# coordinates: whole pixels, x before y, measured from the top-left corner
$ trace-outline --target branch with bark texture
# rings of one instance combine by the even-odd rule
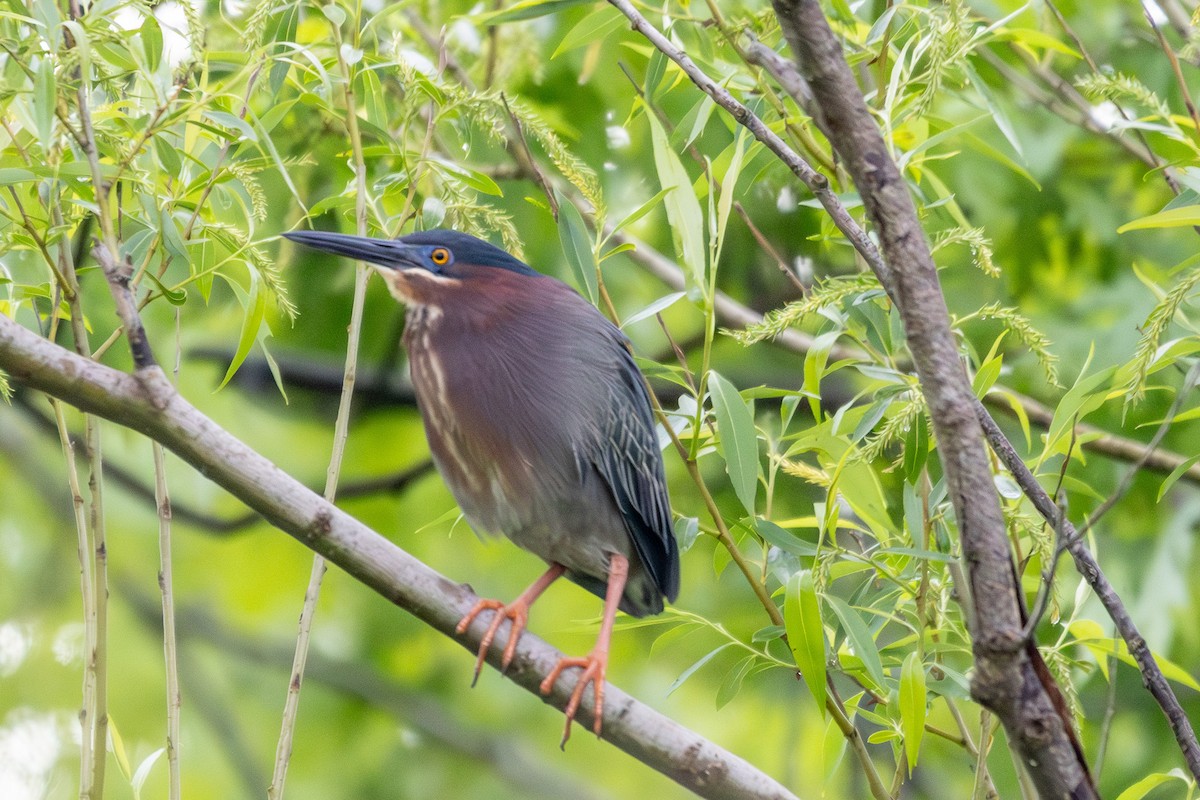
[[[201,413],[176,391],[160,368],[151,366],[130,375],[80,357],[38,336],[7,317],[0,314],[0,367],[16,381],[157,440],[283,531],[336,564],[359,581],[475,654],[487,622],[478,619],[462,637],[454,637],[453,628],[478,599],[468,587],[449,580],[310,490]],[[604,739],[702,797],[724,800],[751,798],[795,799],[791,792],[752,765],[643,704],[610,684],[606,688]],[[539,684],[562,656],[559,652],[527,631],[521,638],[507,678],[540,698]],[[577,681],[575,674],[566,674],[544,700],[561,711]],[[593,706],[586,698],[578,714],[579,721],[590,728]],[[498,667],[500,651],[491,651],[488,661]]]
[[[1040,793],[1046,797],[1098,797],[1058,690],[1034,648],[1026,648],[1023,633],[1023,602],[990,467],[982,429],[974,411],[976,400],[960,358],[934,263],[909,191],[869,111],[841,48],[816,0],[772,0],[784,35],[810,88],[835,147],[858,188],[890,271],[891,285],[935,433],[949,495],[954,509],[975,611],[971,628],[975,670],[970,684],[973,697],[996,714]]]

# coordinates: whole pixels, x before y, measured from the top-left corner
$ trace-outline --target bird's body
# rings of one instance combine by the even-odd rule
[[[658,613],[679,591],[679,563],[661,460],[647,390],[630,354],[625,336],[575,291],[483,241],[452,231],[427,231],[388,241],[321,233],[287,234],[301,243],[379,264],[393,294],[408,306],[404,338],[414,388],[435,463],[474,530],[503,535],[551,565],[548,573],[512,604],[483,601],[459,624],[460,632],[486,607],[498,610],[479,651],[480,664],[504,616],[515,622],[503,663],[509,662],[530,604],[561,574],[607,600],[605,619],[595,652],[586,659],[567,659],[558,666],[584,666],[597,688],[598,713],[612,617],[617,607],[636,616]],[[569,723],[586,680],[581,680],[567,712]]]
[[[436,464],[471,525],[480,532],[503,534],[523,549],[567,568],[566,575],[603,598],[610,552],[630,558],[630,574],[620,608],[637,616],[662,612],[664,594],[673,594],[679,577],[670,574],[672,535],[665,493],[652,493],[641,527],[654,526],[640,552],[614,496],[611,472],[605,450],[623,446],[628,475],[612,475],[613,480],[661,481],[661,473],[640,475],[647,465],[656,465],[657,446],[645,390],[619,331],[569,287],[549,277],[519,277],[493,268],[494,275],[475,279],[487,283],[534,279],[544,284],[538,292],[518,292],[485,285],[479,303],[459,311],[452,322],[432,307],[410,310],[404,338],[410,357],[410,372],[427,432]],[[639,399],[645,419],[623,419],[632,399]],[[452,364],[441,363],[445,353],[455,353]],[[562,320],[571,320],[572,331],[561,330]],[[481,386],[480,375],[493,376]]]

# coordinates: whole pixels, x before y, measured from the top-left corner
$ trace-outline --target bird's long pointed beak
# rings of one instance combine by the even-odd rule
[[[399,241],[366,237],[323,231],[297,231],[282,234],[284,238],[315,249],[368,262],[374,265],[390,269],[408,269],[421,267],[423,251],[419,246],[404,243]]]

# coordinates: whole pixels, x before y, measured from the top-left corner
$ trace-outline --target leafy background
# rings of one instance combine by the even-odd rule
[[[954,586],[955,531],[895,314],[831,223],[793,178],[603,3],[525,2],[502,9],[464,3],[93,4],[76,20],[61,3],[9,1],[1,7],[0,310],[70,346],[80,323],[105,364],[131,367],[90,242],[112,240],[131,261],[152,345],[188,399],[292,474],[319,488],[328,465],[355,270],[282,243],[277,233],[305,226],[388,235],[445,224],[489,237],[578,288],[624,322],[696,472],[667,445],[668,476],[685,550],[683,592],[672,613],[618,630],[609,676],[626,690],[761,767],[803,796],[867,797],[864,772],[823,710],[825,668],[860,724],[877,770],[905,797],[968,797],[976,785],[968,734],[1003,798],[1022,791],[1001,735],[966,696],[969,644]],[[1150,14],[1181,59],[1182,86],[1143,11],[1129,3],[864,3],[827,6],[921,209],[976,387],[1029,394],[1052,408],[1049,427],[1003,416],[1010,435],[1077,520],[1115,492],[1129,463],[1082,450],[1068,432],[1074,418],[1145,441],[1168,414],[1198,348],[1193,309],[1198,127],[1183,98],[1195,69],[1184,3],[1165,3]],[[334,570],[322,591],[288,785],[291,797],[678,796],[682,790],[582,732],[557,752],[559,716],[489,671],[469,690],[470,656]],[[243,510],[199,475],[168,456],[183,722],[180,756],[187,795],[221,797],[259,795],[268,783],[310,553],[260,522],[230,529]],[[46,400],[20,390],[0,412],[0,796],[25,798],[76,795],[83,636],[77,539],[58,426]],[[155,506],[135,490],[154,486],[150,444],[130,431],[103,426],[109,603],[110,797],[167,795],[162,649]],[[1038,641],[1078,714],[1083,744],[1106,796],[1191,796],[1167,727],[1132,669],[1105,654],[1111,627],[1069,566],[1060,568]],[[1128,493],[1090,532],[1093,547],[1195,717],[1197,648],[1192,535],[1200,513],[1194,479],[1142,470]],[[805,112],[741,57],[751,40],[780,41],[769,7],[756,3],[670,4],[643,12],[826,174],[856,216],[859,202]],[[429,564],[489,596],[514,597],[540,569],[513,547],[476,541],[435,474],[422,472],[402,488],[343,500],[343,506]],[[403,312],[373,280],[365,302],[360,381],[341,478],[343,488],[422,465],[428,454],[415,410],[406,401],[397,344]],[[562,585],[534,612],[531,629],[570,653],[589,648],[600,608],[594,597]],[[997,473],[1031,602],[1053,537]],[[1162,447],[1195,456],[1194,402],[1183,398]],[[745,334],[713,313],[718,290],[769,317]],[[642,268],[647,245],[677,264],[683,287],[667,286]],[[807,358],[770,341],[793,325],[817,338]],[[81,103],[91,111],[97,164],[79,139]],[[751,584],[784,613],[782,626],[766,613]],[[64,426],[82,437],[85,422],[65,409]],[[602,221],[625,225],[617,236],[594,233]],[[63,264],[78,265],[77,301]],[[96,177],[117,187],[98,198]]]

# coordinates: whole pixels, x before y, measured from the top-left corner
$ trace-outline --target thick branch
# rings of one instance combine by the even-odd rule
[[[141,433],[163,444],[289,535],[343,568],[353,577],[447,636],[478,599],[467,586],[452,582],[311,491],[202,414],[179,395],[159,367],[149,367],[132,376],[72,354],[0,315],[0,367],[17,381]],[[749,764],[610,685],[606,689],[606,716],[603,738],[704,798],[795,798],[787,789]],[[542,680],[561,656],[554,648],[527,632],[522,636],[507,677],[535,695]],[[562,710],[577,679],[571,673],[558,682],[545,701]],[[476,652],[487,621],[481,618],[457,641],[472,653]],[[587,698],[577,717],[590,728],[592,704]],[[492,651],[488,660],[497,666],[500,652]]]
[[[833,143],[860,191],[866,212],[877,230],[881,249],[891,273],[878,275],[896,300],[930,414],[957,521],[964,558],[976,610],[972,632],[976,668],[972,682],[972,695],[1000,717],[1018,754],[1044,797],[1096,797],[1086,766],[1068,723],[1056,708],[1055,685],[1023,648],[1021,598],[970,384],[961,363],[934,264],[907,187],[876,126],[837,40],[816,0],[772,0],[783,32],[811,89]]]
[[[1060,510],[983,407],[979,404],[977,411],[992,449],[1010,471],[1022,490],[1045,520],[1056,529],[1075,562],[1077,569],[1089,584],[1115,624],[1131,655],[1136,661],[1144,683],[1167,717],[1192,775],[1200,778],[1200,744],[1187,716],[1145,641],[1116,591],[1104,575],[1081,535],[1070,521],[1062,518]]]

